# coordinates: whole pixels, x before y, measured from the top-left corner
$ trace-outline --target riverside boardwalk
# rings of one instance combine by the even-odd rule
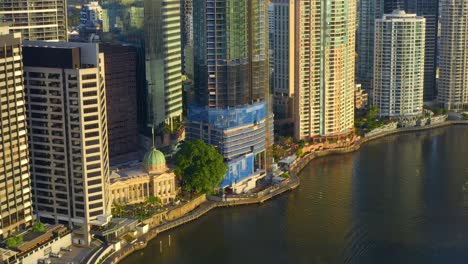
[[[157,235],[161,233],[197,219],[217,207],[226,207],[262,203],[265,201],[283,193],[298,187],[300,182],[299,179],[295,173],[291,173],[291,178],[288,180],[279,184],[271,186],[249,198],[243,198],[223,201],[220,197],[218,201],[214,201],[213,198],[203,203],[197,208],[180,218],[162,224],[152,229],[147,233],[137,238],[137,240],[132,243],[128,243],[122,246],[120,250],[114,253],[104,260],[103,264],[109,264],[116,263],[132,253],[146,247],[149,241],[157,237]]]

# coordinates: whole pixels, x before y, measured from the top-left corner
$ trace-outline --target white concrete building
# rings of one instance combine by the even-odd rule
[[[423,110],[424,70],[425,32],[425,18],[416,16],[416,14],[407,14],[403,11],[396,10],[391,14],[384,15],[382,19],[376,19],[375,27],[374,78],[374,88],[373,105],[379,108],[381,116],[390,117],[396,117],[421,115]]]
[[[96,220],[98,216],[110,213],[110,197],[108,193],[109,175],[107,120],[105,86],[104,54],[100,52],[98,44],[84,43],[64,43],[24,42],[24,68],[25,82],[28,98],[27,106],[30,144],[31,169],[33,185],[35,211],[39,221],[52,224],[60,223],[75,228],[80,227],[83,237],[79,241],[84,244],[90,244],[89,223]]]
[[[438,103],[445,108],[457,110],[460,109],[468,109],[468,0],[442,0],[441,33],[440,64],[440,68],[438,88]]]

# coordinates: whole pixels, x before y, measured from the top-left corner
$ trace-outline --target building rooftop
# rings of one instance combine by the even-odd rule
[[[141,163],[136,163],[138,164],[134,164],[119,168],[111,171],[111,183],[116,181],[117,180],[126,179],[144,176],[148,176],[149,174],[144,168]]]

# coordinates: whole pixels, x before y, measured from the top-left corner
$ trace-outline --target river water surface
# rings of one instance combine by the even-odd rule
[[[455,126],[428,131],[391,136],[367,144],[355,153],[325,157],[313,161],[300,173],[301,183],[299,188],[263,204],[214,210],[196,221],[160,235],[148,244],[147,248],[128,257],[122,263],[126,264],[147,263],[230,263],[234,264],[249,263],[468,263],[468,193],[463,193],[462,186],[468,179],[468,126]]]

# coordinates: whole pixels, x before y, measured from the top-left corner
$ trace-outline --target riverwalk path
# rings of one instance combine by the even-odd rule
[[[146,247],[148,242],[156,237],[158,234],[195,220],[204,215],[214,208],[263,203],[265,201],[290,190],[297,188],[300,182],[296,174],[292,172],[290,179],[281,183],[272,186],[262,191],[254,197],[248,198],[225,201],[217,201],[209,200],[203,203],[198,207],[182,217],[162,224],[150,230],[145,234],[139,237],[134,242],[123,245],[121,249],[114,253],[104,260],[103,264],[112,264],[118,262],[135,251],[140,250]]]

